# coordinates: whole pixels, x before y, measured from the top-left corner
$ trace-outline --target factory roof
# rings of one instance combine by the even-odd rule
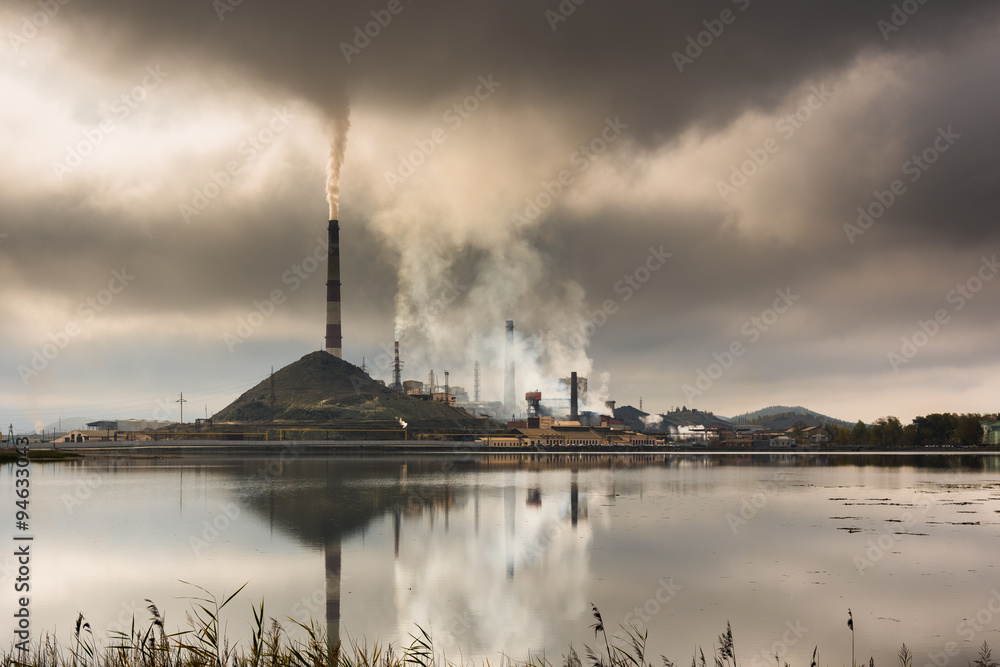
[[[554,429],[544,428],[515,428],[514,432],[525,436],[534,437],[560,437],[563,435]]]

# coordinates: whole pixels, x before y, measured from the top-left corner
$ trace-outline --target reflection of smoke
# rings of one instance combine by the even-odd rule
[[[339,219],[340,176],[346,150],[347,134],[350,127],[349,106],[345,105],[341,113],[330,118],[328,129],[328,133],[330,137],[330,153],[327,168],[327,199],[329,206],[329,215],[331,220]]]
[[[584,593],[589,575],[589,549],[594,535],[588,521],[581,520],[575,530],[572,525],[569,490],[543,488],[541,504],[526,504],[528,490],[516,486],[482,494],[479,511],[482,515],[479,530],[475,530],[476,508],[474,502],[451,508],[449,531],[432,530],[423,537],[419,549],[402,549],[395,565],[395,601],[399,637],[406,637],[415,623],[436,630],[434,645],[451,653],[495,655],[515,647],[544,645],[547,636],[553,631],[547,619],[558,619],[569,611],[583,615],[587,607]],[[586,494],[579,493],[580,517],[586,517]],[[516,522],[511,525],[516,505]]]
[[[658,415],[650,414],[640,418],[645,426],[645,430],[655,429],[659,428],[663,421],[663,415]]]

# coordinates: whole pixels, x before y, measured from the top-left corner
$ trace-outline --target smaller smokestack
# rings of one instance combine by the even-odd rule
[[[577,383],[578,385],[577,372],[571,372],[570,383],[570,411],[571,409],[570,418],[572,420],[578,420],[579,416],[578,409],[578,390]]]
[[[504,388],[504,410],[507,415],[511,415],[516,408],[515,387],[515,370],[513,353],[514,341],[514,320],[507,320],[506,323],[505,369]]]
[[[393,385],[394,392],[402,393],[401,370],[401,364],[399,356],[399,342],[395,340],[394,347]]]
[[[445,381],[445,385],[444,390],[446,403],[448,402],[448,398],[450,394],[449,375],[449,371],[444,371]]]

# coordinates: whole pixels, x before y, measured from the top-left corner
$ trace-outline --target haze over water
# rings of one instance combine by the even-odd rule
[[[596,648],[589,603],[599,606],[609,631],[631,622],[649,631],[649,654],[686,664],[698,644],[710,655],[714,640],[731,621],[740,664],[752,667],[773,664],[776,649],[782,662],[806,666],[818,644],[820,665],[851,664],[847,609],[853,609],[859,663],[873,655],[878,665],[895,665],[895,652],[905,640],[920,667],[952,641],[963,651],[949,663],[965,665],[983,640],[1000,647],[1000,622],[989,608],[1000,604],[1000,580],[995,564],[1000,496],[998,456],[850,455],[700,455],[564,457],[511,456],[370,458],[309,457],[214,459],[101,460],[35,465],[32,474],[34,518],[32,605],[35,632],[55,629],[64,645],[81,610],[100,639],[118,623],[148,622],[146,597],[166,612],[168,630],[182,625],[194,582],[221,597],[250,582],[225,613],[230,639],[246,640],[252,618],[249,605],[265,601],[265,613],[290,628],[288,617],[325,624],[329,598],[336,598],[335,564],[339,547],[342,635],[405,645],[419,623],[452,661],[543,653],[557,663],[571,642],[582,656],[585,642]],[[0,470],[4,487],[12,487],[12,468]],[[3,595],[0,615],[11,612],[12,597]],[[0,520],[13,522],[7,502]],[[0,576],[10,578],[8,556]]]

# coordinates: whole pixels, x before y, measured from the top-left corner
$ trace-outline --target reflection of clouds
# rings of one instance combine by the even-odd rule
[[[472,497],[461,507],[451,507],[448,531],[439,520],[425,533],[420,548],[402,549],[395,566],[395,589],[398,636],[407,637],[418,623],[432,634],[436,647],[453,655],[458,652],[496,656],[501,651],[519,652],[544,648],[553,631],[548,620],[586,612],[585,594],[589,572],[589,549],[594,535],[582,517],[574,529],[571,519],[571,502],[569,490],[542,490],[542,505],[527,504],[528,490],[521,484],[508,490],[495,488],[481,491],[477,502]],[[513,564],[513,577],[508,579],[508,567]],[[479,530],[475,529],[477,504]],[[579,505],[586,504],[582,493]],[[425,532],[425,524],[416,529]],[[509,530],[512,517],[514,531]]]

